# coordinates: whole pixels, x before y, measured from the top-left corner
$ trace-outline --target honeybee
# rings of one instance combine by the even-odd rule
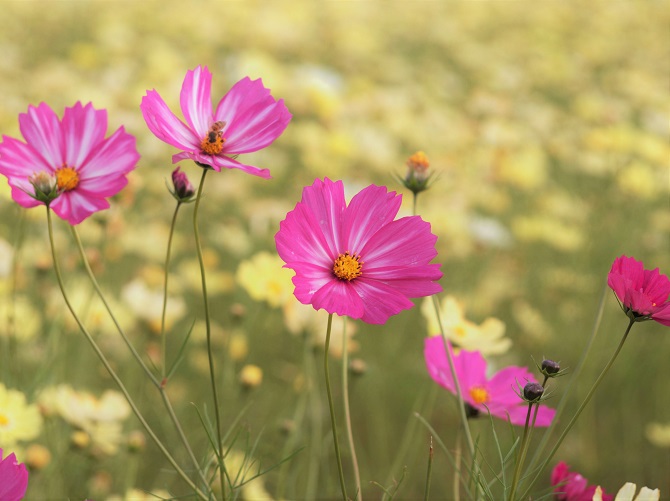
[[[215,143],[222,135],[222,129],[225,127],[226,123],[225,121],[215,121],[211,126],[208,132],[208,143]]]

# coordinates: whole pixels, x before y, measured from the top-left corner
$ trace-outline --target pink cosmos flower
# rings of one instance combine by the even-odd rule
[[[28,472],[24,464],[18,462],[13,452],[3,459],[3,452],[0,448],[0,499],[4,501],[17,501],[22,499],[27,489],[28,481]]]
[[[265,178],[271,178],[269,170],[243,164],[235,160],[230,156],[257,151],[269,145],[282,134],[292,117],[282,100],[276,101],[260,79],[252,81],[247,77],[237,82],[219,102],[212,113],[211,88],[212,75],[207,68],[199,66],[194,70],[188,71],[183,83],[180,96],[181,109],[187,124],[175,116],[155,90],[151,90],[143,97],[140,107],[148,127],[158,138],[183,151],[172,156],[173,164],[186,158],[219,171],[223,168],[236,169]]]
[[[559,462],[552,471],[551,478],[551,485],[556,487],[554,491],[556,501],[591,501],[596,490],[597,486],[593,485],[589,486],[587,479],[577,472],[570,472],[567,464],[563,462]],[[613,496],[607,494],[602,492],[602,501],[611,501]]]
[[[84,106],[78,101],[73,107],[65,109],[62,121],[47,104],[43,103],[36,107],[29,106],[27,113],[19,115],[19,127],[26,142],[5,136],[0,144],[0,172],[7,177],[14,201],[27,208],[45,204],[44,200],[34,198],[39,190],[48,190],[53,187],[52,195],[56,197],[48,203],[56,214],[73,225],[78,224],[95,212],[108,208],[110,203],[105,199],[118,193],[127,183],[126,175],[135,168],[139,158],[135,145],[135,138],[121,127],[105,140],[107,129],[107,110],[95,110],[90,102]]]
[[[389,317],[414,306],[408,298],[432,295],[443,290],[437,282],[442,276],[439,264],[428,264],[437,254],[435,247],[437,237],[431,233],[429,224],[416,215],[394,220],[401,204],[401,196],[382,187],[371,185],[355,195],[347,206],[345,200],[343,182],[326,179],[322,181],[318,179],[310,186],[304,188],[301,200],[280,224],[280,230],[275,236],[277,251],[288,267],[297,272],[293,279],[295,297],[304,304],[311,304],[317,310],[321,309],[374,324],[384,324]]]
[[[652,319],[666,326],[670,326],[670,281],[667,276],[660,274],[659,269],[649,270],[644,269],[643,263],[633,258],[623,255],[615,260],[608,275],[608,285],[615,293],[627,315],[639,321]]]
[[[464,402],[476,411],[508,420],[514,425],[524,426],[529,406],[518,394],[519,384],[522,388],[528,382],[533,383],[537,382],[526,367],[511,366],[501,370],[489,379],[486,374],[487,364],[480,352],[461,350],[455,355],[450,345],[455,370]],[[449,366],[443,340],[439,335],[425,339],[424,355],[429,374],[433,380],[456,395],[456,390]],[[555,414],[555,410],[540,404],[535,426],[542,427],[549,426]]]

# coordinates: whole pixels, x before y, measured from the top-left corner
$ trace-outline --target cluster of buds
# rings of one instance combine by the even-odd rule
[[[400,178],[401,183],[415,195],[429,188],[432,175],[427,172],[430,166],[428,158],[423,151],[418,151],[409,157],[406,163],[408,168],[407,173],[404,178]]]
[[[544,375],[544,383],[540,384],[535,382],[528,382],[524,387],[520,396],[527,402],[531,404],[540,402],[541,401],[545,391],[543,384],[546,384],[547,380],[551,378],[559,377],[565,374],[566,370],[561,370],[559,363],[545,358],[540,365],[536,364],[541,373]]]
[[[181,172],[180,167],[177,167],[172,173],[173,189],[168,188],[173,197],[177,200],[178,203],[188,203],[193,201],[195,190],[193,186],[184,172]]]

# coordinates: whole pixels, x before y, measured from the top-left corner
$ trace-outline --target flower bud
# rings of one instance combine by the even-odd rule
[[[178,202],[189,202],[194,197],[195,191],[186,174],[182,172],[178,166],[172,173],[172,182],[173,180],[174,191],[170,190],[171,193]]]
[[[423,151],[419,151],[410,156],[406,163],[408,168],[406,176],[400,180],[404,186],[416,195],[422,191],[428,189],[430,177],[428,170],[430,166],[429,160]]]
[[[25,464],[33,471],[38,471],[44,469],[51,461],[51,453],[47,448],[39,444],[32,444],[26,449],[25,456]]]
[[[246,364],[242,369],[239,376],[239,380],[243,387],[250,389],[257,387],[262,383],[263,376],[263,372],[261,368],[255,365],[251,364]]]
[[[34,188],[34,194],[27,193],[32,197],[48,206],[56,198],[60,195],[60,191],[58,189],[58,185],[56,177],[45,171],[39,171],[41,172],[36,172],[31,175],[28,180]]]
[[[546,376],[550,377],[559,373],[560,369],[560,363],[550,360],[546,359],[541,362],[541,372]]]
[[[141,452],[145,450],[146,444],[146,438],[143,432],[138,430],[134,430],[129,433],[127,439],[127,447],[129,452],[134,453]]]
[[[542,396],[544,392],[543,386],[538,383],[528,382],[524,387],[523,391],[523,395],[524,399],[530,403],[538,402]]]

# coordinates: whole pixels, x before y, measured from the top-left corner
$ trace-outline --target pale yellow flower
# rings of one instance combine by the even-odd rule
[[[629,482],[627,482],[618,492],[613,501],[659,501],[660,497],[660,489],[655,489],[653,490],[646,487],[642,487],[636,497],[635,495],[637,490],[636,484]],[[602,501],[602,489],[598,485],[592,499],[594,501]]]
[[[645,433],[648,440],[654,445],[659,447],[670,448],[670,423],[663,424],[659,423],[649,423],[646,428]]]
[[[263,251],[241,262],[237,270],[236,277],[238,284],[242,286],[252,299],[259,301],[265,301],[273,307],[279,307],[290,301],[296,301],[293,297],[293,285],[291,279],[293,275],[293,271],[283,267],[284,263],[278,255]]]
[[[0,382],[0,443],[4,448],[9,448],[20,441],[32,440],[40,434],[42,427],[42,419],[37,405],[27,403],[26,396],[20,391],[7,388]]]
[[[505,324],[497,318],[491,317],[487,318],[479,325],[466,319],[463,305],[452,295],[445,297],[440,306],[440,317],[445,336],[461,348],[470,351],[480,351],[483,356],[498,355],[507,352],[511,345],[511,340],[505,337]],[[434,309],[433,299],[428,298],[423,301],[421,310],[428,323],[428,334],[432,336],[439,335],[441,331]]]
[[[121,292],[121,295],[128,308],[138,317],[148,323],[151,328],[154,332],[160,332],[161,324],[161,318],[163,306],[163,292],[162,288],[150,288],[142,279],[135,279],[124,286]],[[186,308],[184,300],[178,297],[172,297],[168,296],[165,321],[166,329],[169,330],[175,321],[179,320],[185,314]]]

